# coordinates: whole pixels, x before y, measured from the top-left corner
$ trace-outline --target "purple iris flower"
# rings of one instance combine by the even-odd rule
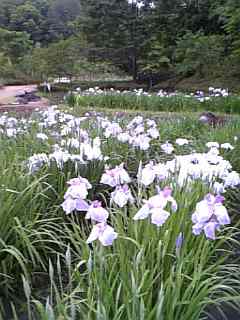
[[[203,231],[208,239],[216,240],[216,233],[220,228],[222,226],[227,225],[231,223],[227,210],[223,205],[224,197],[220,195],[215,196],[211,194],[207,194],[203,200],[197,203],[195,212],[193,213],[192,218],[193,226],[192,230],[194,235],[200,235]]]

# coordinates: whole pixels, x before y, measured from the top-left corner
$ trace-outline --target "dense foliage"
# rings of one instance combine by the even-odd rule
[[[237,1],[229,0],[196,0],[192,1],[172,0],[165,1],[159,0],[152,1],[126,0],[46,0],[42,1],[34,0],[3,0],[0,4],[0,39],[1,49],[0,53],[2,77],[14,77],[14,72],[30,78],[41,79],[50,76],[59,76],[71,74],[77,76],[83,71],[94,70],[94,63],[110,63],[126,72],[134,78],[148,81],[150,86],[159,80],[172,76],[185,77],[195,75],[200,78],[219,77],[224,73],[225,77],[239,77],[240,25],[240,5]],[[60,59],[59,65],[52,68],[55,58],[64,49],[64,59]],[[37,63],[39,56],[44,60],[42,64]],[[70,54],[71,65],[67,62]]]

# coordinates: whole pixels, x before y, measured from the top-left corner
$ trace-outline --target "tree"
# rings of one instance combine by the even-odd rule
[[[240,3],[229,0],[224,8],[223,14],[224,14],[226,19],[225,22],[225,30],[229,36],[230,36],[233,43],[233,46],[234,50],[240,48]]]
[[[18,6],[23,4],[24,0],[1,0],[0,3],[0,27],[4,28],[9,29],[10,17],[17,7]]]
[[[15,11],[11,13],[10,18],[10,26],[11,30],[14,30],[28,33],[31,35],[31,39],[35,41],[39,41],[39,36],[40,30],[39,28],[41,20],[41,16],[38,10],[31,4],[32,3],[27,1],[27,2],[23,4],[16,7]]]
[[[8,57],[2,52],[0,52],[0,72],[1,78],[7,78],[12,76],[14,69],[14,68],[11,61],[9,57]]]
[[[46,49],[41,51],[45,53],[46,68],[46,72],[47,76],[58,77],[67,77],[71,79],[75,76],[79,74],[80,63],[84,57],[84,50],[82,49],[82,45],[84,41],[80,36],[72,37],[65,40],[61,40],[57,42],[52,44]]]
[[[139,79],[143,73],[148,77],[150,87],[153,75],[163,73],[169,68],[183,74],[207,74],[206,62],[211,65],[215,54],[218,60],[225,56],[225,61],[234,58],[234,64],[238,64],[240,57],[240,3],[234,0],[96,0],[0,0],[0,39],[1,51],[5,57],[9,58],[14,67],[23,69],[27,72],[35,72],[31,61],[36,60],[37,56],[43,64],[44,68],[36,67],[41,75],[46,73],[59,74],[75,74],[85,66],[93,70],[94,64],[98,66],[105,62],[112,64],[118,68],[131,74],[134,80]],[[42,55],[49,55],[49,65],[44,64],[45,59]],[[84,44],[78,38],[79,31],[85,38]],[[60,62],[56,61],[52,52],[56,54]],[[22,60],[22,67],[18,62]],[[75,61],[70,61],[73,56]],[[34,50],[40,48],[44,50]],[[80,59],[76,54],[80,54]]]
[[[182,74],[186,76],[192,75],[196,73],[201,77],[208,76],[210,71],[211,73],[215,67],[223,60],[224,52],[224,41],[223,37],[218,35],[206,36],[201,32],[194,34],[191,32],[187,32],[184,36],[177,41],[176,52],[176,65],[178,73]]]
[[[24,32],[9,31],[4,29],[0,29],[0,44],[1,50],[13,61],[11,62],[16,62],[18,58],[22,56],[27,53],[30,49],[32,45],[32,43],[30,39],[28,34]]]
[[[86,35],[88,42],[92,44],[96,47],[95,53],[100,55],[104,51],[103,56],[116,64],[129,71],[135,80],[137,78],[138,68],[138,61],[141,55],[149,41],[149,35],[151,27],[149,16],[151,16],[151,7],[148,6],[148,0],[140,10],[136,2],[129,3],[125,0],[101,0],[97,1],[93,0],[83,0],[82,5],[84,13],[80,20],[80,26],[82,30]]]
[[[49,8],[47,15],[47,19],[46,23],[48,28],[49,39],[54,40],[65,39],[68,37],[73,35],[75,31],[72,23],[80,14],[81,10],[80,1],[78,0],[53,0]]]

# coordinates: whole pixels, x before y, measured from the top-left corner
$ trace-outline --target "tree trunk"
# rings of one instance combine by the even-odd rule
[[[148,86],[147,91],[150,91],[152,89],[153,85],[153,79],[152,74],[150,74],[148,80]]]
[[[132,57],[132,73],[133,81],[136,81],[137,79],[138,71],[136,54],[135,53]]]

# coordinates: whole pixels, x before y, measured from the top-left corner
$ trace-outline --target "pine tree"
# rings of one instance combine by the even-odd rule
[[[125,69],[131,72],[133,79],[137,79],[138,67],[138,61],[141,57],[141,53],[143,53],[151,37],[150,31],[151,27],[149,19],[152,11],[147,0],[143,8],[139,8],[135,2],[130,3],[125,0],[101,0],[97,1],[93,0],[82,0],[83,14],[83,18],[79,21],[82,27],[82,31],[86,34],[88,41],[96,47],[96,53],[102,57],[107,57],[117,64],[121,64]]]

